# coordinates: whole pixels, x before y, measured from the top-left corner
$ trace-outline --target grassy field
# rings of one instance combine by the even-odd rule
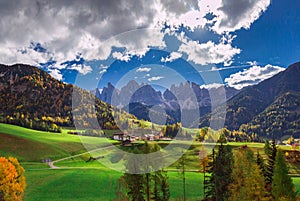
[[[116,197],[114,193],[118,180],[122,173],[107,168],[97,161],[86,162],[90,157],[82,143],[82,140],[89,145],[89,148],[99,148],[111,141],[104,138],[86,137],[82,137],[67,134],[68,129],[64,129],[62,134],[59,134],[37,131],[10,125],[0,124],[0,156],[13,156],[18,158],[26,171],[27,188],[24,201],[57,200],[92,200],[101,200],[107,201],[112,200]],[[199,200],[203,194],[202,173],[196,172],[186,172],[187,196],[189,201]],[[168,172],[171,195],[171,200],[182,200],[182,181],[179,173],[174,171],[176,168],[176,163],[168,167]],[[201,143],[195,142],[186,153],[187,162],[186,166],[188,170],[197,170],[201,169],[197,151],[201,150]],[[263,153],[263,144],[259,143],[229,143],[233,148],[237,148],[243,145],[247,145],[255,152]],[[49,169],[48,165],[41,162],[42,159],[47,158],[54,160],[76,155],[82,153],[82,155],[57,162],[53,165],[61,167],[60,169]],[[292,173],[300,174],[300,164],[288,164]],[[300,191],[300,177],[293,177],[296,188]],[[110,151],[99,150],[97,154],[110,157]],[[284,150],[291,150],[290,146],[281,146],[280,148]],[[213,145],[204,145],[210,151]],[[165,142],[159,142],[162,146]],[[176,142],[180,144],[186,142]]]
[[[55,170],[30,170],[26,171],[27,185],[26,195],[24,200],[32,201],[49,200],[68,200],[85,201],[89,200],[93,201],[97,200],[102,201],[102,200],[106,201],[113,200],[115,197],[114,191],[117,185],[118,180],[122,174],[118,172],[107,169],[106,170],[90,169],[59,169]],[[199,173],[186,173],[186,187],[188,190],[187,194],[188,200],[194,201],[195,200],[199,200],[203,194],[201,186],[202,186],[202,175]],[[182,184],[180,176],[177,172],[168,172],[172,200],[179,199],[183,197]]]
[[[86,152],[86,148],[84,146],[82,142],[91,149],[95,149],[100,147],[104,144],[111,141],[109,139],[74,135],[67,134],[68,130],[64,129],[61,134],[57,133],[52,133],[40,131],[33,130],[11,125],[5,124],[0,124],[0,136],[1,140],[0,147],[0,155],[6,156],[8,155],[17,157],[21,162],[26,162],[30,161],[39,162],[45,158],[50,158],[54,160],[73,155],[81,153]]]

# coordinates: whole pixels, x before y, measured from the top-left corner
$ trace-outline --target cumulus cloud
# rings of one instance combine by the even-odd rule
[[[226,78],[225,81],[230,87],[233,87],[237,89],[241,89],[241,88],[257,84],[262,81],[269,78],[282,71],[286,69],[278,66],[274,66],[267,64],[269,65],[263,66],[265,67],[257,66],[252,66],[252,67],[248,69],[244,69],[243,71],[233,74],[230,75],[230,77]]]
[[[145,67],[141,67],[137,69],[136,72],[150,72],[151,70],[151,68]]]
[[[238,0],[240,1],[232,0],[222,0],[219,5],[221,6],[213,11],[216,17],[214,26],[211,29],[220,34],[226,32],[232,32],[238,30],[242,28],[249,29],[252,23],[258,19],[263,12],[267,9],[271,2],[271,0]]]
[[[271,0],[156,0],[142,1],[122,0],[100,1],[87,0],[83,2],[79,0],[53,0],[49,1],[41,0],[20,0],[0,1],[0,61],[5,64],[24,63],[38,66],[42,63],[46,63],[50,61],[56,61],[51,67],[53,74],[59,75],[59,70],[67,67],[63,63],[74,60],[79,53],[85,61],[100,60],[105,60],[111,57],[124,61],[128,61],[134,56],[142,57],[150,48],[167,49],[164,39],[165,34],[162,30],[165,24],[169,25],[171,30],[177,30],[181,25],[192,31],[196,28],[209,28],[221,36],[227,32],[232,32],[242,28],[248,29],[251,25],[269,6]],[[178,58],[185,52],[188,56],[188,60],[197,64],[220,63],[230,64],[234,56],[240,53],[240,49],[233,47],[231,41],[216,43],[210,41],[206,43],[201,43],[186,38],[182,43],[178,52],[173,52],[161,61],[170,62]],[[88,66],[73,66],[72,68],[84,74],[91,71]],[[122,48],[122,52],[118,51],[113,52],[114,48]],[[206,19],[207,14],[211,14],[213,19]]]
[[[122,0],[104,1],[96,1],[88,0],[83,3],[79,0],[72,1],[72,3],[66,0],[60,1],[55,0],[51,1],[35,1],[25,0],[20,3],[16,1],[7,1],[1,3],[0,14],[0,24],[1,28],[0,39],[0,57],[2,62],[9,64],[21,61],[29,64],[36,65],[43,63],[51,58],[56,61],[58,65],[63,62],[72,60],[79,51],[86,60],[105,59],[111,54],[111,47],[126,47],[128,54],[144,54],[150,46],[164,46],[163,34],[158,32],[154,34],[146,30],[141,29],[138,33],[133,33],[131,37],[115,39],[110,39],[111,37],[127,31],[150,27],[157,10],[148,4],[142,1],[137,2]],[[28,47],[32,41],[43,44],[47,50],[48,54],[35,53],[35,51],[19,53],[18,50]]]
[[[112,55],[112,57],[119,60],[128,62],[130,59],[130,55],[121,53],[122,52],[114,52]]]
[[[161,76],[156,76],[154,77],[148,78],[148,81],[152,82],[150,81],[155,81],[165,78]]]
[[[182,57],[182,53],[176,52],[171,52],[169,56],[165,58],[161,58],[161,62],[171,62]]]
[[[88,74],[88,73],[92,72],[92,68],[91,67],[84,64],[72,64],[70,68],[69,66],[69,69],[74,70],[76,70],[80,73],[84,75]]]
[[[241,52],[240,48],[232,47],[231,42],[232,36],[227,36],[230,38],[226,39],[222,38],[220,42],[219,43],[215,43],[211,41],[209,41],[205,43],[200,43],[197,41],[193,41],[186,38],[182,38],[183,42],[180,46],[178,51],[183,52],[187,54],[187,60],[189,61],[193,61],[194,63],[203,65],[215,63],[216,64],[220,63],[224,63],[226,67],[232,63],[232,61],[233,57]]]
[[[185,4],[184,1],[173,1],[168,0],[160,2],[160,6],[156,6],[160,11],[158,15],[156,15],[157,19],[166,22],[173,28],[177,28],[182,25],[191,29],[200,28],[207,26],[212,30],[219,34],[222,34],[228,32],[233,32],[242,28],[249,29],[252,23],[258,19],[263,12],[267,9],[271,2],[271,0],[238,0],[240,1],[232,0],[211,0],[191,1],[187,1]],[[210,19],[206,18],[207,14],[214,16]],[[174,11],[175,5],[177,9],[177,12]]]

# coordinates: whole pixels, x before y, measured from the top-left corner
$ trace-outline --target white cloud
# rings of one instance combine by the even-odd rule
[[[278,66],[274,66],[267,64],[269,65],[263,66],[265,67],[258,66],[254,66],[248,69],[244,69],[243,71],[233,74],[230,75],[230,77],[226,78],[225,81],[230,87],[233,87],[237,89],[241,89],[241,88],[257,84],[262,81],[269,78],[282,71],[286,69]]]
[[[155,16],[153,21],[158,21],[165,22],[172,27],[170,29],[176,29],[182,25],[191,29],[200,28],[207,26],[217,33],[222,34],[228,32],[233,32],[242,28],[249,29],[252,23],[258,19],[263,12],[267,9],[270,4],[270,0],[238,0],[240,1],[232,0],[210,0],[188,1],[185,5],[184,1],[173,1],[165,0],[163,1],[156,1],[156,7],[159,12]],[[209,13],[215,17],[212,19],[208,19],[204,17]],[[177,6],[178,11],[176,12],[174,7]],[[191,9],[186,9],[188,5]]]
[[[145,67],[141,67],[137,69],[136,72],[150,72],[151,70],[151,68]]]
[[[1,62],[8,64],[19,62],[35,65],[46,62],[50,59],[57,61],[58,69],[60,63],[73,60],[76,54],[80,53],[85,60],[106,60],[111,53],[112,47],[126,47],[126,53],[122,58],[128,60],[129,55],[144,55],[149,49],[149,47],[156,47],[160,48],[165,46],[163,39],[164,34],[157,30],[140,29],[142,28],[153,27],[153,18],[157,11],[157,9],[142,1],[137,2],[122,0],[114,0],[109,2],[97,2],[88,0],[82,3],[82,1],[76,0],[70,4],[69,1],[51,1],[42,3],[28,0],[25,0],[20,3],[9,1],[1,5],[0,12],[0,26],[1,30],[0,37],[0,54]],[[22,54],[17,52],[20,49],[27,48],[32,41],[39,42],[47,49],[47,54],[43,54],[32,51],[28,51]],[[132,30],[136,30],[140,30],[128,33],[127,37],[121,36],[117,38],[111,37]]]
[[[107,66],[102,64],[98,67],[100,68],[99,74],[105,74],[103,73],[107,72],[107,70],[109,66]]]
[[[182,53],[176,52],[171,52],[169,56],[165,58],[161,58],[161,62],[171,62],[182,57]]]
[[[99,73],[99,74],[103,74],[108,71],[107,70],[107,69],[102,69],[104,70],[100,70]]]
[[[126,61],[127,63],[130,59],[131,58],[130,55],[121,53],[122,52],[113,52],[112,57],[121,61]]]
[[[85,61],[98,60],[106,60],[111,56],[119,60],[128,61],[134,56],[142,57],[152,47],[160,49],[167,48],[164,39],[165,34],[160,30],[166,22],[172,31],[182,25],[193,31],[196,28],[208,27],[220,35],[243,28],[249,28],[254,21],[265,11],[270,4],[270,0],[157,0],[141,1],[123,0],[97,1],[87,0],[83,3],[79,0],[70,1],[66,0],[37,1],[23,0],[21,2],[15,1],[7,1],[0,6],[0,61],[5,64],[24,63],[39,66],[39,63],[45,63],[50,60],[57,63],[50,68],[62,69],[67,67],[61,63],[74,60],[79,53]],[[188,60],[198,64],[221,63],[230,64],[234,56],[240,53],[240,49],[231,46],[234,37],[227,37],[225,42],[215,43],[211,41],[202,44],[185,38],[179,52],[172,52],[170,56],[162,59],[166,62],[173,61],[184,53],[188,54]],[[40,43],[48,51],[44,52],[38,52],[29,47],[31,42]],[[77,66],[72,68],[83,74],[91,71],[88,66]],[[112,52],[113,47],[124,48],[123,52]],[[216,16],[210,21],[204,17],[209,13]]]
[[[205,88],[206,89],[213,89],[214,88],[215,89],[220,87],[224,87],[224,84],[218,83],[213,83],[211,84],[205,84],[200,86],[201,89]]]
[[[148,81],[152,82],[150,81],[155,81],[165,78],[161,76],[157,76],[155,77],[148,78]]]
[[[62,80],[63,77],[61,73],[58,69],[49,69],[49,74],[53,77],[58,80]]]
[[[69,66],[69,69],[76,70],[80,73],[80,74],[85,75],[91,72],[92,72],[92,68],[90,66],[83,64],[72,64],[70,68]]]
[[[251,66],[257,66],[257,62],[255,61],[250,61],[246,63],[249,64]]]
[[[222,38],[220,42],[217,44],[211,41],[209,41],[205,43],[200,43],[197,41],[193,41],[181,36],[181,38],[180,38],[183,42],[179,48],[178,52],[179,51],[183,52],[187,54],[187,59],[188,61],[192,61],[196,64],[206,65],[207,64],[215,64],[222,63],[226,66],[230,65],[232,62],[233,57],[241,52],[241,50],[235,47],[232,47],[230,41],[232,41],[232,36],[228,36],[228,38],[226,39]]]
[[[211,28],[215,31],[220,34],[226,32],[232,32],[238,30],[242,28],[249,29],[252,23],[258,19],[263,12],[267,9],[271,2],[270,0],[242,0],[238,1],[234,0],[222,0],[222,5],[213,13],[217,16],[215,25]]]

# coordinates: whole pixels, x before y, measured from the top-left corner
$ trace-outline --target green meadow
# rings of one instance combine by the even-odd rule
[[[107,143],[115,143],[117,142],[101,138],[72,135],[67,134],[68,129],[64,129],[62,134],[52,133],[32,130],[16,126],[4,124],[0,124],[0,156],[15,156],[26,170],[25,174],[27,185],[24,201],[30,201],[53,200],[79,200],[85,201],[92,200],[107,201],[114,200],[118,181],[122,173],[108,168],[96,160],[87,162],[90,156],[82,142],[89,146],[89,149],[99,149],[97,153],[109,157],[110,153],[99,148],[106,146]],[[203,174],[195,171],[201,169],[198,152],[201,148],[201,144],[195,141],[186,153],[186,161],[187,165],[186,180],[187,197],[189,201],[200,200],[203,194]],[[168,169],[168,173],[170,188],[171,200],[182,200],[183,192],[181,174],[176,171],[176,162],[166,169]],[[234,149],[244,145],[248,146],[255,152],[263,152],[263,144],[259,143],[229,143]],[[50,169],[48,165],[41,161],[46,158],[51,158],[59,169]],[[299,164],[289,164],[290,169],[292,174],[298,174],[300,169]],[[300,177],[293,177],[294,183],[299,192],[300,188]],[[292,149],[290,147],[285,146],[280,148],[286,150]],[[159,142],[163,147],[165,142]]]

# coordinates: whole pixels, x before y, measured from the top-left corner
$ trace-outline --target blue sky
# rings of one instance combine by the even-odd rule
[[[45,70],[58,79],[68,83],[73,83],[85,89],[91,89],[105,86],[108,81],[120,88],[129,81],[133,79],[141,83],[147,83],[167,88],[174,84],[187,81],[193,81],[207,88],[224,84],[238,89],[255,84],[274,75],[283,70],[291,64],[300,60],[300,2],[295,0],[239,0],[155,0],[143,1],[117,0],[102,2],[73,0],[71,4],[68,0],[38,1],[25,0],[21,2],[15,1],[1,1],[0,6],[0,62],[5,64],[24,63],[33,65]]]

